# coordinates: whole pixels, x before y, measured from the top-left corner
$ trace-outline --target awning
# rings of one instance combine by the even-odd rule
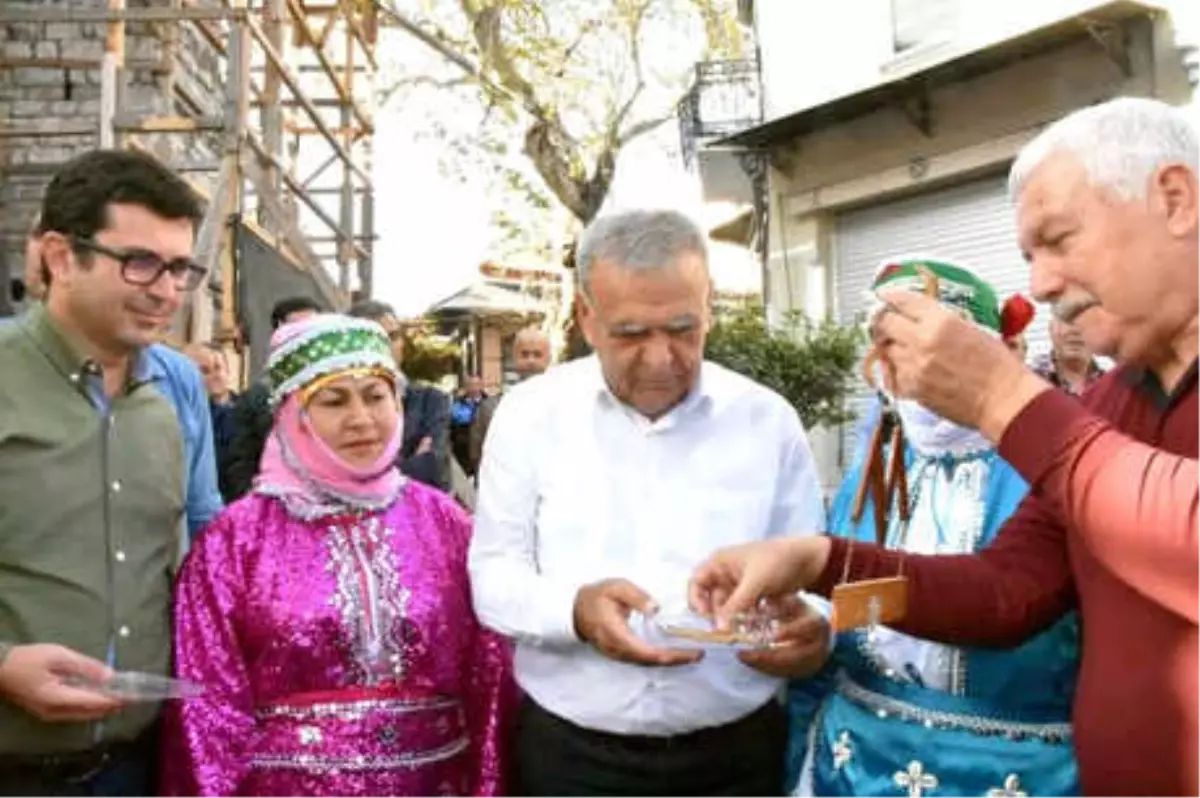
[[[434,304],[427,310],[427,315],[532,315],[545,316],[546,310],[537,301],[523,294],[485,282],[477,282]]]
[[[931,130],[928,96],[934,89],[995,71],[1014,62],[1056,49],[1073,40],[1085,37],[1094,38],[1112,60],[1128,72],[1130,66],[1120,37],[1107,37],[1100,32],[1101,26],[1118,24],[1132,18],[1163,10],[1160,6],[1138,0],[1110,0],[1102,3],[1079,3],[1082,9],[1068,16],[1060,16],[1040,26],[1008,37],[986,42],[954,42],[931,61],[922,61],[907,69],[900,68],[873,86],[759,125],[710,143],[707,148],[764,148],[776,143],[789,140],[890,107],[903,107],[914,124],[928,134]]]
[[[745,246],[750,245],[754,229],[754,213],[753,208],[745,208],[735,216],[715,226],[710,229],[710,237],[715,241]]]

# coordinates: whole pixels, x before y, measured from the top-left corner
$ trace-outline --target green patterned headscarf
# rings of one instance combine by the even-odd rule
[[[879,270],[873,285],[873,292],[877,294],[883,290],[905,289],[920,292],[925,284],[919,269],[927,270],[938,279],[939,299],[943,304],[957,308],[980,326],[998,333],[1001,331],[1001,312],[996,293],[992,286],[966,267],[943,259],[927,257],[911,256],[886,260]]]
[[[398,370],[387,334],[377,322],[336,314],[322,314],[281,327],[272,338],[267,370],[272,402],[277,406],[288,396],[328,376],[350,371],[377,372],[388,377],[395,384],[398,378]]]

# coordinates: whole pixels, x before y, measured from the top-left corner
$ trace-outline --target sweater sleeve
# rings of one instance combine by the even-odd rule
[[[847,582],[905,574],[908,579],[908,613],[894,628],[916,637],[956,645],[1003,648],[1015,646],[1047,627],[1073,607],[1076,599],[1065,534],[1047,508],[1034,495],[1027,496],[988,548],[971,555],[917,555],[888,550],[870,544],[834,537],[828,563],[812,591],[828,596],[844,574]]]
[[[1175,455],[1129,438],[1067,396],[1048,390],[1032,402],[1007,428],[999,451],[1023,475],[1063,523],[1116,577],[1156,603],[1196,624],[1198,620],[1197,570],[1199,561],[1197,533],[1198,480],[1200,475],[1196,459]]]

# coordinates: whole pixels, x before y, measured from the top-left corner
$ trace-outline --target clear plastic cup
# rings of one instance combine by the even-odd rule
[[[61,680],[69,686],[98,693],[125,701],[134,702],[151,702],[197,698],[205,694],[205,689],[202,685],[184,680],[180,680],[149,673],[127,671],[115,673],[109,680],[101,682],[90,680],[80,676],[67,676]]]

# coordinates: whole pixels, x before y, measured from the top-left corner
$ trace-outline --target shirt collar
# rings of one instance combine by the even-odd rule
[[[1183,396],[1197,388],[1198,360],[1193,360],[1190,366],[1173,390],[1169,394],[1165,389],[1155,373],[1149,369],[1139,365],[1130,365],[1123,368],[1120,377],[1128,387],[1145,395],[1159,411],[1165,411]]]
[[[613,394],[607,383],[598,357],[593,354],[588,356],[587,366],[589,391],[593,393],[596,400],[605,402],[612,406],[622,408],[632,416],[635,416],[653,429],[665,429],[671,427],[681,419],[694,413],[711,412],[715,407],[719,396],[715,389],[716,383],[711,372],[711,364],[703,361],[697,383],[682,402],[656,421],[649,420],[619,399]]]
[[[70,335],[57,324],[43,305],[39,303],[31,307],[25,315],[23,323],[27,332],[56,368],[74,382],[78,382],[84,373],[97,370],[94,361],[82,353],[81,349],[72,342]],[[163,378],[163,365],[150,355],[148,349],[142,349],[134,357],[131,364],[129,380],[130,388]]]

